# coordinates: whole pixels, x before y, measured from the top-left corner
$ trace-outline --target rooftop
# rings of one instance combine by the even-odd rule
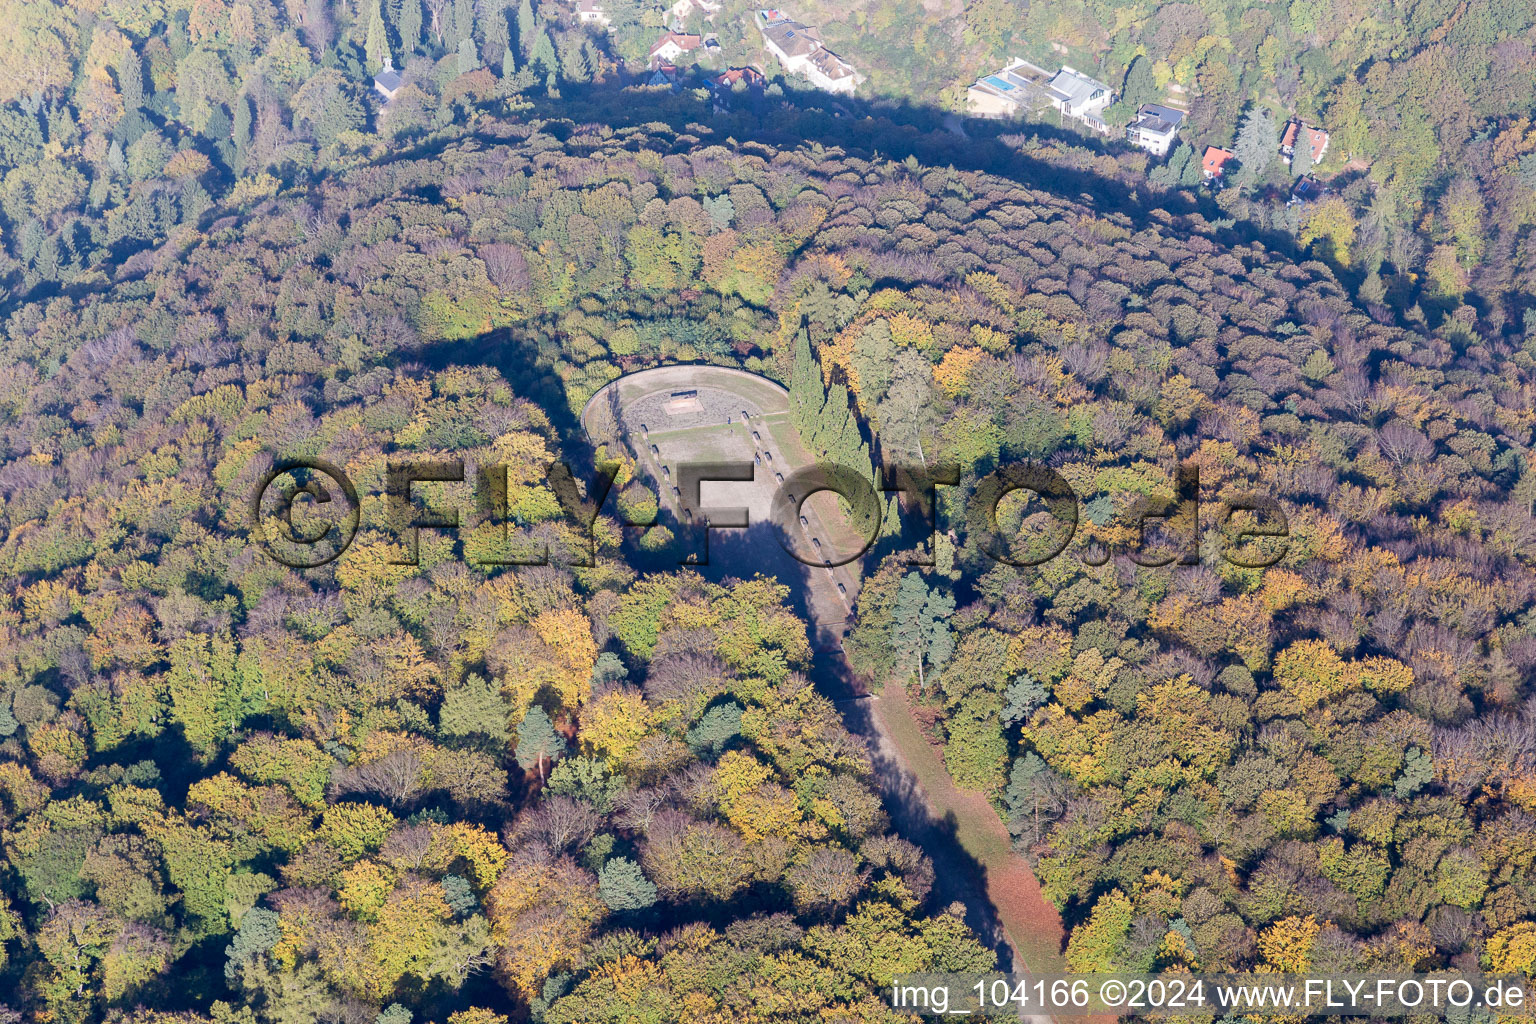
[[[1223,165],[1235,155],[1231,152],[1218,147],[1208,146],[1204,153],[1202,161],[1202,170],[1208,175],[1214,176],[1222,173]]]
[[[1157,104],[1143,104],[1138,110],[1138,118],[1133,126],[1139,130],[1165,135],[1176,131],[1186,116],[1184,112]]]
[[[1310,143],[1311,153],[1314,162],[1319,161],[1327,147],[1329,139],[1329,134],[1321,129],[1310,127],[1294,119],[1287,123],[1281,142],[1282,150],[1293,151],[1297,143],[1298,135],[1304,130]]]
[[[822,46],[809,57],[811,63],[830,79],[836,79],[845,78],[855,74],[854,69],[834,53]]]
[[[1291,203],[1310,202],[1320,200],[1329,194],[1330,189],[1316,178],[1309,175],[1305,175],[1298,179],[1293,187],[1291,199]]]
[[[1079,72],[1072,68],[1064,66],[1050,81],[1050,88],[1060,95],[1062,99],[1074,105],[1086,102],[1097,91],[1109,91],[1109,86]]]
[[[822,45],[819,35],[814,28],[786,18],[768,21],[762,30],[767,40],[790,57],[803,56],[808,55]]]
[[[684,34],[668,31],[662,35],[650,49],[650,53],[654,56],[659,51],[670,43],[674,43],[680,50],[687,52],[699,47],[702,42],[700,35]]]
[[[725,86],[730,86],[739,81],[744,81],[749,85],[761,84],[764,80],[762,75],[755,68],[748,67],[744,68],[732,68],[714,77],[713,81],[716,85]]]
[[[1025,60],[1016,58],[1008,65],[995,73],[985,76],[978,80],[973,87],[1000,95],[1014,102],[1022,102],[1026,96],[1039,96],[1048,93],[1052,74]]]

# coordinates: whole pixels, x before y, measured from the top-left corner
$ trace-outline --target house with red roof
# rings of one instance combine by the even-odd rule
[[[650,62],[652,67],[661,62],[673,62],[684,53],[690,52],[702,45],[702,37],[695,34],[685,34],[667,30],[650,49]]]
[[[1223,175],[1225,164],[1234,157],[1234,153],[1218,147],[1208,146],[1204,152],[1202,163],[1202,172],[1204,179],[1208,181],[1219,178]]]
[[[1298,145],[1303,144],[1309,146],[1312,166],[1319,164],[1327,150],[1329,143],[1329,134],[1321,129],[1308,126],[1293,117],[1287,124],[1280,144],[1280,153],[1284,162],[1290,166]]]
[[[712,81],[718,87],[729,89],[739,82],[743,82],[749,87],[762,88],[766,83],[764,76],[753,67],[742,67],[730,69],[713,77]]]

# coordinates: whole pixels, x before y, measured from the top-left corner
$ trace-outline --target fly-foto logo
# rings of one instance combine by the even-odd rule
[[[769,519],[785,551],[806,566],[840,566],[862,558],[881,534],[885,495],[902,494],[929,534],[936,532],[937,489],[961,484],[958,466],[882,466],[874,483],[855,469],[817,462],[776,481]],[[340,468],[317,458],[279,459],[261,479],[249,502],[252,535],[277,561],[294,568],[316,568],[335,560],[351,545],[360,527],[361,505],[356,487]],[[962,504],[965,541],[996,562],[1021,567],[1039,566],[1063,554],[1080,526],[1081,501],[1060,472],[1037,462],[1004,465],[977,480]],[[1174,495],[1161,499],[1140,495],[1117,524],[1116,534],[1134,539],[1116,547],[1095,540],[1083,546],[1082,561],[1100,566],[1117,553],[1144,567],[1199,564],[1202,519],[1198,466],[1179,466]],[[1257,570],[1275,564],[1288,552],[1289,525],[1280,502],[1265,495],[1247,494],[1215,501],[1220,558],[1235,566]],[[461,528],[460,510],[439,511],[416,503],[415,484],[467,482],[463,460],[390,463],[386,480],[386,504],[391,524],[402,534],[407,554],[394,564],[418,564],[421,529],[455,532]],[[703,548],[689,551],[679,564],[707,566],[709,532],[752,527],[749,508],[703,506],[703,483],[751,483],[759,470],[751,461],[682,463],[675,468],[675,496],[685,525]],[[547,467],[546,481],[564,515],[586,541],[589,554],[595,554],[597,521],[620,470],[618,463],[601,463],[584,493],[568,463],[556,462]],[[808,498],[821,493],[836,493],[860,542],[856,550],[808,556],[788,543]],[[500,551],[506,552],[509,527],[519,524],[508,514],[506,466],[488,466],[477,470],[481,520],[502,532]],[[1024,543],[999,523],[999,510],[1011,495],[1044,504],[1046,525]],[[537,552],[475,558],[480,565],[548,565],[548,547]],[[646,530],[661,524],[655,515],[643,520],[621,517],[621,526]],[[1163,544],[1149,544],[1151,528],[1165,535]]]

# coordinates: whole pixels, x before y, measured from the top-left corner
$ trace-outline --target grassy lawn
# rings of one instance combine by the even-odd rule
[[[1000,817],[982,794],[959,790],[948,775],[937,749],[925,737],[898,683],[890,683],[875,704],[886,733],[921,786],[934,817],[954,820],[956,841],[984,869],[989,895],[1003,926],[1025,963],[1033,972],[1065,971],[1065,964],[1060,952],[1062,933],[1059,917],[1043,898],[1026,862],[1013,850],[1010,835]]]

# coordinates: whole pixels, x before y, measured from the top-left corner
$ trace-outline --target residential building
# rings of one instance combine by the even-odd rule
[[[1293,205],[1318,201],[1330,194],[1331,190],[1316,178],[1310,175],[1303,175],[1294,183],[1288,205]]]
[[[1012,62],[995,73],[983,77],[969,87],[967,94],[968,107],[973,114],[983,117],[1013,117],[1051,102],[1049,95],[1052,74],[1026,60],[1015,58]]]
[[[758,26],[766,47],[785,68],[793,73],[800,73],[808,56],[823,45],[817,29],[797,22],[778,10],[764,10],[757,13]]]
[[[1235,156],[1232,152],[1213,146],[1207,146],[1202,159],[1202,174],[1204,179],[1208,181],[1221,178],[1224,173],[1224,165]]]
[[[576,7],[577,20],[582,24],[594,24],[606,30],[611,24],[611,19],[605,10],[601,0],[578,0]]]
[[[679,24],[687,18],[696,12],[708,18],[720,10],[723,5],[715,0],[678,0],[669,7],[667,12],[673,24]]]
[[[836,93],[852,94],[862,78],[850,64],[825,47],[817,30],[796,21],[777,9],[764,9],[757,13],[756,20],[766,48],[788,73],[805,75],[817,88]]]
[[[1158,156],[1165,156],[1172,147],[1185,116],[1184,112],[1157,104],[1144,104],[1139,108],[1137,118],[1126,127],[1126,140]]]
[[[702,46],[702,38],[698,35],[684,34],[668,31],[650,48],[650,65],[655,66],[661,62],[673,63],[680,56]]]
[[[852,95],[857,84],[858,76],[854,68],[832,51],[823,46],[809,55],[804,73],[814,86],[829,92]]]
[[[1115,94],[1109,86],[1068,66],[1063,66],[1051,80],[1049,95],[1053,106],[1065,116],[1073,119],[1082,120],[1102,110],[1113,102]]]
[[[732,68],[720,74],[714,76],[711,80],[714,86],[728,90],[740,82],[751,88],[763,88],[767,82],[764,77],[757,69],[750,67]]]
[[[1311,150],[1311,163],[1315,166],[1321,162],[1329,144],[1329,134],[1321,129],[1310,127],[1293,117],[1287,124],[1281,141],[1280,152],[1282,159],[1287,165],[1291,164],[1298,144],[1302,144],[1300,140],[1304,140]]]
[[[665,62],[654,63],[652,72],[645,81],[646,86],[661,86],[676,89],[680,81],[680,71],[676,66]]]
[[[1016,58],[1004,68],[980,79],[968,89],[967,98],[970,109],[979,116],[1002,117],[1015,116],[1024,111],[1050,106],[1067,118],[1077,120],[1098,131],[1108,133],[1108,126],[1096,115],[1114,101],[1115,93],[1110,87],[1066,65],[1053,74],[1025,60]]]
[[[374,79],[374,88],[383,98],[386,103],[392,100],[402,87],[403,81],[401,74],[392,67],[392,58],[386,53],[383,67]]]

